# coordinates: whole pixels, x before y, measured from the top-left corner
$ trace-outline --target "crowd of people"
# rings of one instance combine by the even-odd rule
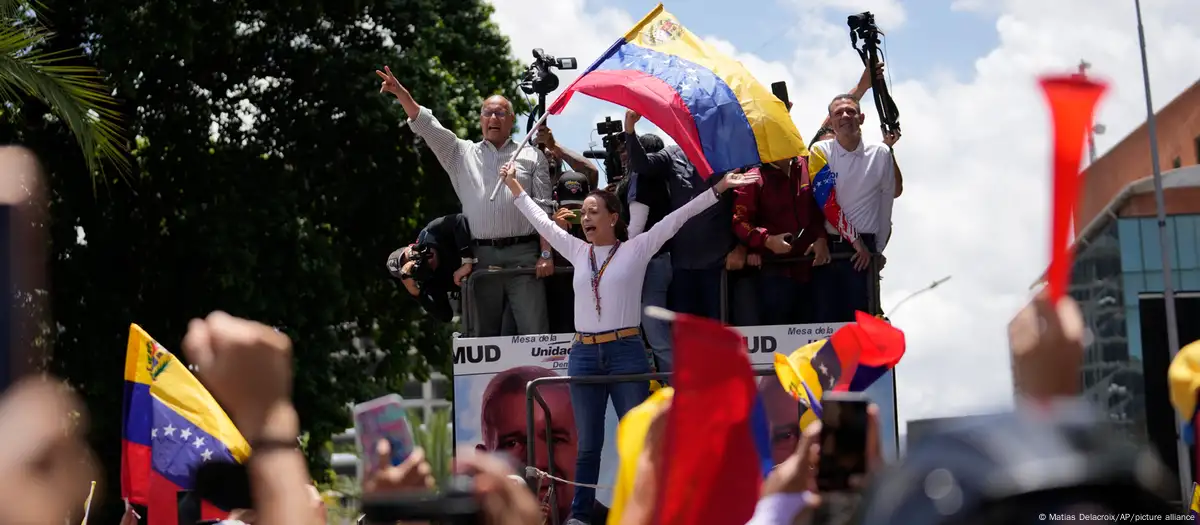
[[[643,306],[652,304],[707,317],[720,315],[715,282],[725,269],[757,268],[759,273],[742,275],[757,302],[734,314],[771,310],[766,322],[842,321],[865,306],[871,260],[880,259],[891,231],[891,201],[899,194],[900,178],[888,144],[864,144],[860,92],[833,97],[828,107],[830,137],[811,145],[809,155],[702,179],[679,149],[635,132],[638,114],[626,113],[623,159],[629,171],[613,189],[599,190],[585,159],[556,143],[548,130],[540,134],[541,148],[520,149],[510,138],[515,115],[510,101],[495,96],[484,102],[479,119],[484,139],[477,143],[457,138],[416,101],[388,70],[380,90],[396,95],[412,127],[438,156],[462,202],[462,212],[438,219],[388,261],[388,267],[434,316],[446,317],[441,301],[450,290],[490,269],[527,268],[534,274],[512,274],[477,293],[484,326],[496,333],[546,333],[551,319],[545,280],[556,272],[555,258],[575,268],[569,287],[574,337],[568,374],[596,376],[670,369],[669,337],[643,317]],[[821,422],[800,429],[797,405],[775,380],[759,386],[771,429],[771,464],[748,524],[822,523],[1034,523],[1057,515],[1073,521],[1109,523],[1134,515],[1170,516],[1171,474],[1153,453],[1118,442],[1078,399],[1084,332],[1080,309],[1069,297],[1055,302],[1040,294],[1009,323],[1010,348],[1023,392],[1014,412],[973,421],[926,439],[893,465],[883,464],[879,439],[865,439],[866,481],[840,491],[823,491],[817,482],[822,466]],[[529,488],[508,455],[507,426],[524,427],[511,413],[522,413],[520,389],[537,374],[518,369],[498,376],[486,393],[484,442],[475,453],[460,452],[455,465],[472,523],[544,525],[552,505],[567,525],[655,522],[669,450],[663,448],[663,429],[672,403],[648,404],[648,384],[575,385],[547,391],[547,401],[571,407],[573,427],[558,418],[551,432],[577,444],[549,461],[573,464],[559,471],[576,482],[553,501]],[[217,312],[191,322],[181,346],[195,372],[250,445],[248,508],[235,509],[229,520],[266,525],[325,523],[325,511],[298,445],[299,419],[292,401],[293,362],[289,337],[264,324]],[[0,423],[6,446],[0,448],[0,524],[60,524],[76,518],[97,467],[86,444],[87,414],[77,395],[40,375],[14,384],[0,399]],[[621,509],[606,509],[595,501],[604,408],[611,399],[620,416],[642,409],[654,412],[636,461],[635,485]],[[432,514],[450,511],[418,503],[434,501],[432,470],[419,448],[395,466],[386,439],[378,444],[374,474],[362,481],[363,499],[377,503],[404,492],[421,496],[403,500]],[[868,408],[867,436],[878,436],[877,408]],[[0,190],[37,185],[19,177],[0,183]],[[565,162],[574,169],[550,179],[550,163]],[[506,185],[496,200],[488,198],[493,181]],[[123,522],[140,521],[131,508]],[[645,358],[648,340],[655,359]]]
[[[1040,295],[1010,323],[1010,341],[1016,373],[1022,376],[1026,395],[1014,412],[944,430],[926,439],[893,466],[882,463],[878,440],[866,440],[867,479],[845,491],[823,493],[817,484],[821,463],[820,422],[805,428],[792,445],[774,450],[774,467],[762,483],[758,501],[748,524],[847,523],[881,524],[1040,523],[1050,517],[1086,523],[1116,523],[1140,515],[1159,522],[1186,517],[1164,497],[1174,482],[1154,454],[1114,441],[1102,420],[1095,419],[1076,399],[1083,353],[1083,322],[1077,306],[1068,297],[1056,305]],[[300,430],[291,398],[292,362],[290,338],[265,325],[217,312],[192,322],[181,346],[203,382],[254,447],[247,465],[250,508],[236,509],[226,522],[267,525],[325,524],[325,511],[295,440]],[[89,480],[98,478],[86,441],[86,412],[77,396],[47,378],[37,376],[14,385],[0,400],[5,447],[0,448],[0,524],[55,525],[77,521]],[[473,503],[463,522],[496,525],[541,525],[546,523],[545,507],[502,455],[463,451],[456,460],[456,473],[471,481],[462,489]],[[606,522],[639,525],[654,523],[664,476],[664,428],[671,403],[654,405],[643,448],[636,458],[635,481],[619,516],[609,516]],[[364,500],[429,502],[436,483],[420,448],[394,466],[386,439],[376,449],[379,468],[362,485]],[[450,514],[447,509],[410,505],[405,513]],[[868,408],[868,424],[878,435],[877,409]],[[134,525],[140,517],[128,511],[122,525]],[[359,523],[385,523],[365,515]]]
[[[461,213],[435,219],[419,233],[417,242],[390,254],[387,268],[433,317],[447,321],[453,316],[448,296],[472,279],[471,314],[476,336],[519,335],[564,331],[576,333],[567,372],[574,377],[672,371],[671,336],[666,322],[643,314],[644,305],[715,319],[723,318],[722,281],[731,271],[731,321],[737,326],[852,321],[856,311],[869,312],[877,276],[870,268],[873,256],[881,256],[890,235],[892,202],[899,195],[900,173],[892,158],[892,146],[899,137],[889,135],[884,143],[868,143],[863,136],[864,113],[859,102],[871,85],[871,71],[866,69],[854,89],[829,101],[828,115],[807,155],[702,178],[680,146],[664,146],[659,136],[636,133],[640,115],[628,109],[618,144],[621,173],[606,173],[610,187],[597,189],[597,170],[587,159],[559,144],[548,127],[537,129],[536,147],[524,148],[512,139],[516,115],[511,102],[499,94],[484,101],[480,113],[481,142],[470,142],[449,132],[386,67],[379,91],[396,97],[413,132],[423,139],[448,174],[462,207]],[[619,418],[649,397],[649,383],[617,383],[605,385],[571,385],[569,390],[578,444],[573,479],[577,482],[568,525],[596,522],[593,484],[598,481],[605,415],[610,400]],[[571,268],[569,287],[554,281],[555,266]],[[497,179],[507,186],[493,201],[490,194]],[[491,272],[523,268],[530,272]]]

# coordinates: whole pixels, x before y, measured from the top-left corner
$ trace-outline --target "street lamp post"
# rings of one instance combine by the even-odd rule
[[[1089,126],[1088,136],[1089,158],[1089,165],[1094,164],[1097,158],[1097,154],[1095,142],[1095,135],[1104,133],[1105,127],[1101,124],[1093,124]],[[1087,70],[1091,68],[1091,63],[1081,59],[1078,68],[1078,76],[1085,79],[1087,78]]]
[[[1140,0],[1134,0],[1143,74],[1147,117],[1147,126],[1150,144],[1158,228],[1160,241],[1163,278],[1163,293],[1167,330],[1168,347],[1172,360],[1179,351],[1179,340],[1174,297],[1172,268],[1170,256],[1171,245],[1166,226],[1165,200],[1160,165],[1155,116],[1152,101],[1144,31],[1140,7]],[[1179,459],[1179,474],[1182,498],[1190,497],[1188,491],[1191,485],[1188,473],[1188,450],[1178,435],[1182,423],[1176,413],[1177,448]]]

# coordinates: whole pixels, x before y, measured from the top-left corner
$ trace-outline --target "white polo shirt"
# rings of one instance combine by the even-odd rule
[[[882,253],[890,234],[895,184],[893,159],[889,148],[882,144],[865,144],[861,141],[855,150],[847,151],[834,139],[817,142],[810,147],[810,166],[828,166],[836,181],[835,185],[837,202],[850,225],[860,234],[875,234],[877,252]],[[826,231],[834,235],[838,235],[836,228],[826,220]]]

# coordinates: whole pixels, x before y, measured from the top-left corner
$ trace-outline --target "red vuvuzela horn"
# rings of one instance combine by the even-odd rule
[[[1050,264],[1047,277],[1049,298],[1053,303],[1065,294],[1074,252],[1070,246],[1069,231],[1074,207],[1078,199],[1081,160],[1085,134],[1090,128],[1097,103],[1107,89],[1106,84],[1086,79],[1076,75],[1064,76],[1047,76],[1040,79],[1041,86],[1049,103],[1053,120],[1053,189]]]

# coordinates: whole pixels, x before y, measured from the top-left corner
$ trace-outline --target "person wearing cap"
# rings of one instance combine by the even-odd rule
[[[450,322],[454,315],[448,299],[448,293],[456,292],[473,269],[477,260],[474,255],[470,229],[464,214],[453,214],[433,219],[418,235],[417,242],[389,254],[387,265],[390,274],[401,281],[408,293],[416,298],[429,315],[442,322]]]
[[[593,186],[586,175],[574,171],[562,173],[557,182],[554,191],[554,197],[557,207],[555,218],[556,224],[576,237],[581,239],[585,238],[580,222],[581,210],[584,200],[592,190]],[[562,262],[568,262],[564,258]]]

